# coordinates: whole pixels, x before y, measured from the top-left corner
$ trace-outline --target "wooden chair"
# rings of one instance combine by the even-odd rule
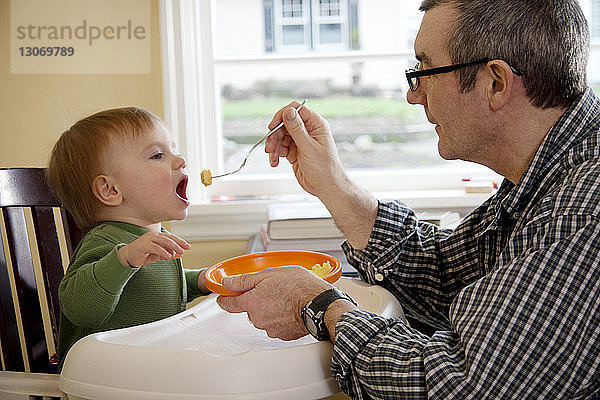
[[[2,237],[0,243],[0,335],[2,370],[0,374],[0,397],[5,398],[3,390],[17,390],[22,394],[29,390],[29,399],[44,396],[59,397],[56,350],[60,312],[58,297],[58,286],[64,274],[64,270],[72,253],[72,245],[81,239],[81,234],[70,215],[61,207],[59,202],[52,194],[47,185],[43,168],[0,169],[0,224]]]

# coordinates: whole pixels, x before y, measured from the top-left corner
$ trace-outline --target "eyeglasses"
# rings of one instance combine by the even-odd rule
[[[450,72],[466,67],[486,63],[493,59],[481,59],[475,61],[464,63],[456,64],[433,68],[420,70],[420,62],[417,63],[414,68],[406,70],[406,78],[407,78],[410,90],[414,92],[419,88],[419,77],[430,76]],[[517,75],[522,75],[522,72],[510,67],[513,73]]]

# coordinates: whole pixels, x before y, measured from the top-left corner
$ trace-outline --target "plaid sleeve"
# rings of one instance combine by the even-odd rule
[[[358,271],[366,282],[383,286],[395,295],[403,306],[407,315],[414,316],[434,326],[441,328],[449,328],[448,313],[451,302],[462,288],[482,276],[477,257],[477,239],[478,233],[473,230],[482,224],[482,216],[486,215],[487,207],[486,203],[466,218],[455,231],[439,229],[433,224],[419,222],[413,211],[401,202],[396,201],[388,203],[380,202],[376,221],[367,247],[363,250],[355,250],[347,243],[342,244],[349,263]]]
[[[355,310],[343,315],[336,327],[336,340],[332,361],[332,374],[338,381],[342,390],[355,399],[395,399],[399,398],[414,399],[427,398],[424,366],[422,355],[429,338],[411,329],[400,320],[389,319],[359,310]]]
[[[596,216],[572,214],[547,216],[545,220],[534,221],[516,235],[511,243],[523,243],[527,249],[467,287],[458,294],[449,311],[450,329],[436,332],[431,338],[414,332],[398,320],[384,318],[360,311],[347,312],[337,324],[332,367],[332,372],[345,392],[354,398],[417,398],[448,399],[597,398],[600,394],[600,309],[600,245],[596,239],[600,236],[600,224]]]

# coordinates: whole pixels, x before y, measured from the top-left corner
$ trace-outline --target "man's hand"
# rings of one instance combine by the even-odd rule
[[[224,310],[234,313],[246,312],[251,322],[255,327],[266,331],[268,336],[285,340],[294,340],[304,336],[308,333],[301,318],[301,309],[317,295],[331,287],[331,285],[305,268],[291,266],[285,267],[270,268],[260,272],[224,278],[222,283],[225,288],[235,292],[244,292],[238,296],[219,296],[217,302]]]
[[[353,183],[343,169],[328,125],[325,119],[305,106],[299,112],[295,109],[300,103],[294,102],[278,111],[269,125],[271,129],[283,120],[285,125],[268,138],[265,145],[265,150],[269,155],[272,166],[277,166],[280,157],[286,157],[292,166],[297,180],[304,190],[318,197],[330,212],[335,222],[351,245],[358,250],[366,248],[373,228],[378,208],[378,202],[369,192]]]
[[[279,162],[279,157],[286,157],[291,164],[299,184],[308,192],[318,197],[329,192],[335,192],[337,187],[346,186],[348,179],[344,171],[331,134],[327,121],[322,117],[305,106],[298,112],[295,108],[299,106],[296,101],[278,111],[269,125],[269,128],[273,128],[283,120],[285,125],[266,140],[265,150],[269,155],[271,166],[277,166]]]
[[[179,258],[183,255],[184,251],[191,248],[190,244],[184,240],[173,234],[164,232],[159,233],[153,232],[148,232],[129,244],[119,248],[118,253],[119,259],[124,266],[138,267],[144,265],[150,264],[159,260],[170,260],[175,258]]]

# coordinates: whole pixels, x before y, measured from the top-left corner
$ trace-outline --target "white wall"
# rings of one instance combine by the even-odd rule
[[[264,39],[265,35],[264,28],[264,21],[263,0],[218,0],[214,2],[215,6],[216,21],[215,32],[215,56],[219,58],[223,57],[227,58],[232,57],[253,57],[265,54]]]

